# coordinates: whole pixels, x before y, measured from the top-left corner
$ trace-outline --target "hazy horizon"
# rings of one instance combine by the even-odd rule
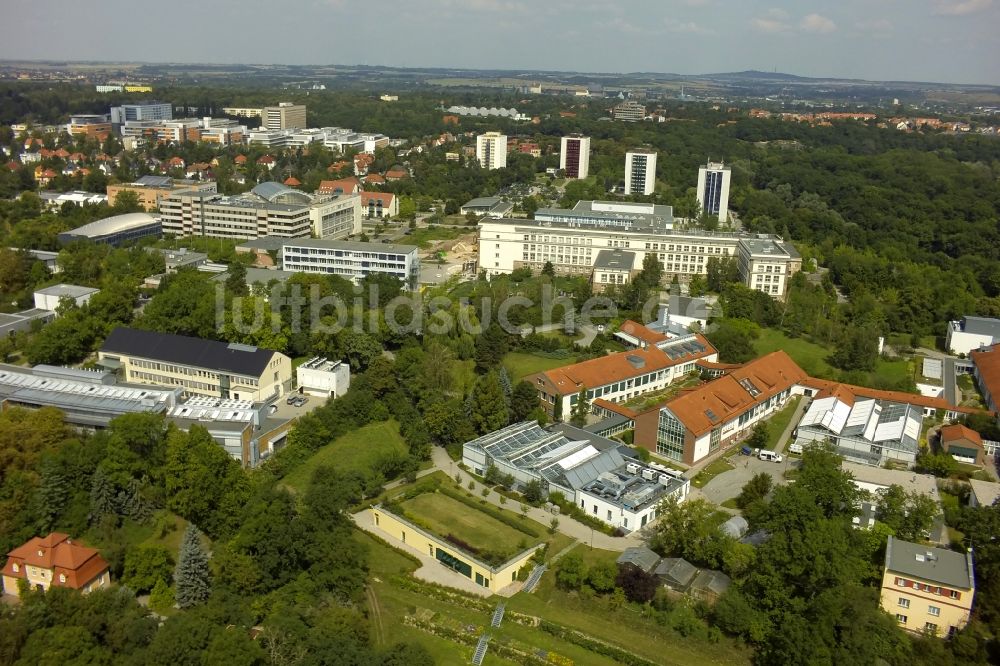
[[[289,0],[275,13],[274,4],[253,0],[218,0],[207,5],[189,0],[174,0],[165,14],[163,5],[140,1],[105,0],[98,8],[60,0],[12,0],[6,12],[10,29],[0,46],[0,59],[25,60],[207,64],[359,65],[420,68],[449,68],[618,74],[650,72],[691,76],[751,70],[786,73],[804,77],[1000,85],[1000,34],[1000,2],[989,0],[846,0],[838,6],[820,2],[708,0],[622,0],[613,6],[596,0],[548,0],[540,7],[523,0],[376,0],[359,8],[344,0]]]

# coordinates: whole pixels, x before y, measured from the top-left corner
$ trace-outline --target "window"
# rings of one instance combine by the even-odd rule
[[[908,609],[910,605],[910,600],[904,597],[900,597],[898,600],[898,606],[905,609]]]
[[[929,622],[925,622],[925,630],[931,633],[937,634],[938,625],[935,623]]]
[[[60,572],[59,577],[59,582],[62,583],[66,583],[67,579],[65,574]]]
[[[18,573],[20,568],[18,564],[16,562],[12,564],[12,570],[14,573]]]
[[[908,582],[904,579],[896,576],[895,580],[895,584],[898,586],[902,587],[906,587]]]
[[[598,511],[598,507],[595,503],[593,506],[593,513],[596,515]]]
[[[906,615],[896,613],[896,617],[897,621],[901,624],[906,624],[908,619]]]
[[[607,512],[607,520],[610,521],[612,520],[612,512],[613,511],[609,510]]]
[[[932,606],[928,606],[928,614],[935,617],[939,617],[940,615],[940,608],[935,606],[930,605]]]

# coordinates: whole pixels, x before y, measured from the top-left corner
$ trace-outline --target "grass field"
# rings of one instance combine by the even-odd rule
[[[691,484],[698,488],[704,487],[708,482],[716,476],[724,472],[734,469],[733,463],[725,455],[709,464],[704,468],[692,479]]]
[[[761,329],[760,335],[753,345],[759,356],[778,350],[783,350],[808,374],[814,377],[835,380],[839,379],[841,372],[829,364],[826,359],[834,350],[802,338],[792,338],[777,329]],[[862,384],[867,386],[888,385],[896,385],[913,378],[913,364],[907,359],[887,360],[880,357],[876,361],[875,370],[867,375]]]
[[[541,542],[542,538],[534,538],[492,517],[442,493],[424,493],[401,503],[401,508],[410,516],[439,536],[454,535],[477,549],[512,555],[528,547]],[[522,519],[540,534],[545,534],[544,528],[536,523]],[[511,510],[510,515],[515,516],[516,512]]]
[[[415,245],[422,249],[428,248],[432,241],[447,240],[451,240],[464,235],[476,233],[476,227],[435,226],[415,229],[408,235],[401,238],[399,242],[411,245]]]
[[[561,359],[549,358],[527,353],[515,352],[510,352],[503,358],[503,364],[507,368],[512,380],[516,382],[531,374],[575,363],[575,357],[570,357]]]
[[[304,491],[315,469],[322,465],[329,465],[340,471],[367,470],[382,456],[393,451],[404,454],[408,449],[399,434],[399,424],[393,420],[368,425],[341,437],[321,449],[285,477],[283,484],[297,491]]]

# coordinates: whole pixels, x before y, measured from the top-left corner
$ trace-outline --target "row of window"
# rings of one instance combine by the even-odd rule
[[[956,600],[961,598],[961,592],[938,586],[933,586],[925,583],[921,583],[900,577],[896,577],[894,582],[896,586],[911,588],[915,590],[937,595],[949,597]]]
[[[910,609],[911,600],[906,597],[898,597],[898,606],[905,609]],[[927,614],[939,618],[941,610],[938,606],[928,605]]]

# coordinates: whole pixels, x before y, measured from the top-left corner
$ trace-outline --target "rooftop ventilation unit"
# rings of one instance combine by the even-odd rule
[[[652,480],[656,477],[657,473],[655,470],[649,469],[643,469],[641,474],[642,478],[648,480]]]
[[[629,463],[625,466],[629,474],[637,474],[640,469],[640,465],[633,463]]]

